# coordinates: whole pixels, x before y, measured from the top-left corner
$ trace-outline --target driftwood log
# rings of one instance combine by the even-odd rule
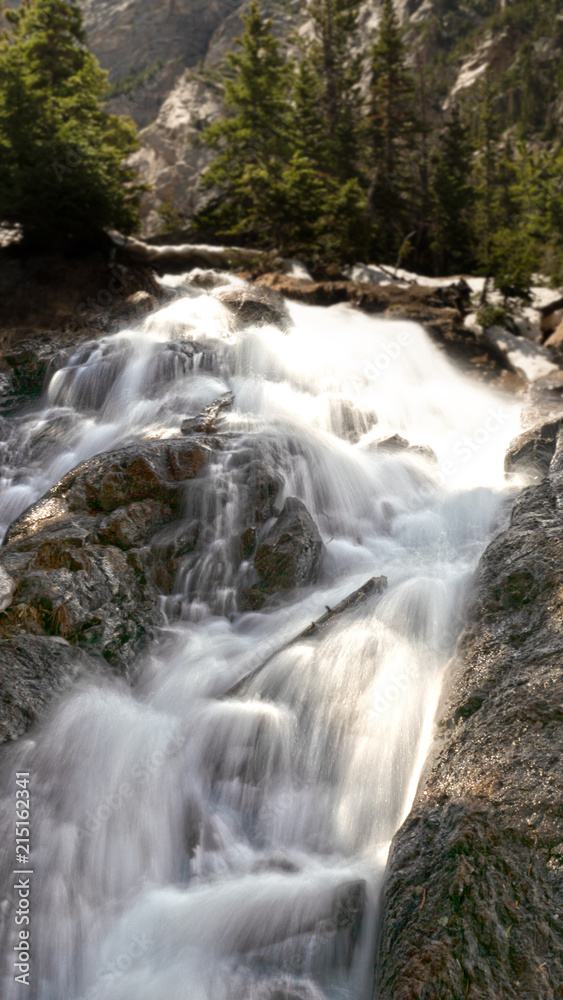
[[[388,582],[385,576],[371,578],[361,587],[346,597],[333,608],[326,607],[325,613],[302,631],[270,655],[260,664],[239,680],[224,693],[223,698],[238,696],[245,693],[252,680],[280,653],[304,639],[315,638],[324,633],[332,621],[343,613],[360,605],[373,595],[380,595],[387,588]]]
[[[165,272],[186,271],[197,267],[227,270],[231,267],[241,267],[254,264],[258,259],[265,260],[273,255],[255,249],[198,244],[154,245],[115,233],[111,233],[111,239],[122,254],[135,263],[149,265],[161,273]]]

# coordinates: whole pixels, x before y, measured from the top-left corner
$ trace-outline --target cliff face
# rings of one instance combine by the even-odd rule
[[[381,950],[377,976],[379,1000],[443,1000],[446,996],[474,1000],[545,1000],[563,996],[563,849],[561,823],[563,732],[563,543],[560,535],[563,506],[563,439],[561,431],[546,479],[519,495],[508,527],[493,540],[483,557],[475,583],[474,600],[449,678],[433,753],[419,787],[412,812],[394,839],[387,878]]]
[[[145,201],[145,234],[154,234],[163,224],[155,208],[169,202],[177,214],[179,229],[198,204],[198,178],[211,159],[208,151],[192,144],[199,131],[222,112],[221,89],[216,80],[216,70],[242,30],[241,16],[251,0],[166,0],[158,4],[145,0],[84,0],[84,11],[90,44],[103,67],[109,71],[113,94],[108,109],[132,116],[142,129],[142,148],[133,159],[143,179],[153,186]],[[396,7],[403,24],[414,64],[420,53],[425,70],[430,116],[438,120],[454,99],[471,100],[474,89],[489,68],[503,85],[507,115],[533,114],[521,86],[536,88],[550,113],[538,122],[538,132],[563,121],[563,103],[559,94],[557,69],[563,49],[563,22],[546,9],[539,17],[518,0],[469,0],[461,6],[445,0],[396,0]],[[262,9],[274,19],[276,35],[286,41],[296,29],[306,30],[306,6],[297,0],[263,0]],[[377,25],[382,0],[366,0],[362,21],[366,36]]]

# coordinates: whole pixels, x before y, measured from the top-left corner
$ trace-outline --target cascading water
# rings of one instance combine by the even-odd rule
[[[94,454],[137,441],[178,435],[181,422],[229,391],[235,398],[222,426],[223,445],[192,487],[192,506],[204,527],[204,543],[181,567],[175,590],[162,604],[169,621],[164,642],[148,656],[133,691],[119,681],[84,685],[67,695],[32,735],[4,751],[3,946],[2,995],[9,1000],[292,1000],[367,1000],[371,995],[378,898],[390,839],[408,811],[430,737],[443,668],[454,646],[467,582],[500,514],[503,452],[518,428],[518,407],[457,373],[421,329],[412,324],[375,320],[344,306],[323,309],[291,305],[292,328],[237,326],[236,317],[210,293],[177,282],[177,297],[135,327],[78,349],[52,377],[39,407],[3,423],[0,518],[3,528],[65,473]],[[279,509],[287,496],[302,499],[318,525],[326,547],[321,583],[266,612],[240,612],[240,597],[252,568],[233,554],[243,508],[252,492],[253,467],[273,469],[272,500]],[[31,987],[13,982],[13,772],[31,772],[33,785]],[[390,581],[386,593],[339,617],[320,638],[284,644],[373,575]],[[374,447],[377,440],[398,433],[420,448],[393,452]],[[223,696],[237,680],[268,659],[268,664],[232,697]]]

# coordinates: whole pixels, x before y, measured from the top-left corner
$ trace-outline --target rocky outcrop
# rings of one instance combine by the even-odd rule
[[[128,676],[133,659],[163,623],[159,597],[178,569],[180,557],[196,545],[197,535],[182,519],[185,481],[194,479],[204,466],[211,452],[209,444],[185,439],[150,443],[99,456],[86,462],[64,478],[11,526],[0,554],[0,567],[13,581],[11,602],[0,616],[0,643],[2,647],[2,701],[0,705],[0,739],[14,738],[42,711],[52,696],[84,673],[109,669]],[[169,531],[164,545],[162,537],[163,528]]]
[[[494,539],[481,560],[467,625],[447,677],[447,688],[433,752],[421,780],[412,811],[393,841],[388,869],[376,994],[382,1000],[441,1000],[445,997],[485,1000],[514,997],[520,1000],[549,1000],[563,995],[563,848],[561,826],[561,762],[563,758],[563,544],[560,525],[563,506],[563,442],[561,434],[545,481],[524,491],[515,503],[509,527]]]
[[[245,607],[256,609],[263,607],[267,598],[317,581],[321,570],[324,547],[319,531],[303,502],[296,498],[288,497],[275,523],[259,543],[254,558],[254,567],[259,575],[259,581],[244,594]]]
[[[280,293],[270,288],[243,284],[227,286],[216,290],[213,295],[231,310],[239,322],[244,325],[249,324],[256,325],[268,324],[278,325],[284,330],[293,324],[283,297]]]
[[[563,420],[560,418],[555,421],[530,428],[514,440],[509,447],[505,459],[505,470],[508,475],[519,474],[536,480],[541,480],[546,476],[555,453],[558,434]]]
[[[517,336],[500,327],[494,326],[483,331],[480,338],[487,347],[498,354],[508,367],[527,382],[533,382],[540,378],[546,377],[558,370],[558,366],[552,359],[547,349],[521,336]]]

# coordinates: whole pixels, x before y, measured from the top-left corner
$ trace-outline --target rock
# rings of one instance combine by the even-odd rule
[[[265,324],[277,325],[284,329],[293,324],[282,295],[268,287],[262,287],[255,285],[231,285],[217,289],[213,296],[231,309],[241,323],[254,325]]]
[[[560,523],[563,504],[563,453],[559,442],[546,480],[521,492],[514,506],[510,526],[492,541],[480,562],[465,630],[447,674],[437,735],[410,814],[394,839],[389,857],[376,994],[382,1000],[405,998],[477,997],[487,1000],[516,996],[521,1000],[549,1000],[559,994],[563,978],[561,782],[563,751],[563,536]]]
[[[10,606],[15,588],[15,583],[11,576],[6,572],[4,568],[0,566],[0,612],[4,611]]]
[[[112,328],[116,327],[126,322],[134,322],[144,317],[156,309],[158,304],[155,296],[144,290],[139,290],[131,295],[127,296],[121,308],[114,312],[112,319]]]
[[[23,630],[8,639],[0,639],[0,686],[2,693],[0,700],[0,741],[13,740],[22,735],[45,711],[54,698],[78,680],[106,676],[109,672],[107,665],[102,659],[91,656],[59,637],[29,634]]]
[[[330,400],[331,416],[331,421],[334,433],[353,444],[357,443],[372,427],[378,423],[378,417],[374,410],[360,408],[352,401],[345,398],[332,396]]]
[[[563,418],[555,421],[528,429],[511,442],[505,458],[505,474],[520,474],[528,476],[537,481],[543,479],[547,474],[556,449],[557,439],[563,420]]]
[[[554,310],[553,312],[541,315],[540,326],[542,334],[548,337],[556,331],[559,327],[563,325],[563,309],[559,308]]]
[[[559,370],[538,380],[529,387],[526,397],[521,419],[523,427],[531,427],[552,421],[563,415],[563,370]]]
[[[272,595],[298,587],[306,586],[317,581],[321,570],[324,547],[317,527],[302,501],[293,497],[288,497],[278,519],[259,544],[254,560],[254,566],[260,576],[260,581],[255,590],[265,595]]]
[[[12,525],[0,550],[0,585],[6,580],[4,612],[0,617],[0,643],[8,650],[26,649],[30,634],[42,641],[31,646],[29,670],[23,672],[17,686],[10,689],[10,711],[19,722],[8,726],[9,733],[20,732],[23,718],[33,718],[26,706],[34,700],[36,687],[42,693],[37,703],[38,709],[47,703],[48,685],[44,686],[43,653],[55,639],[64,640],[65,655],[59,652],[49,672],[53,694],[69,684],[90,661],[80,650],[128,677],[130,665],[149,639],[154,637],[163,620],[160,608],[161,581],[173,579],[178,565],[167,566],[190,546],[180,535],[188,527],[179,519],[184,507],[184,482],[197,476],[211,453],[209,447],[180,439],[135,446],[92,458],[66,476]],[[163,547],[161,533],[166,526],[175,531],[174,543]],[[8,581],[14,594],[10,604]]]
[[[510,326],[513,333],[534,343],[541,344],[544,338],[539,324],[536,320],[537,314],[535,310],[531,310],[529,315],[524,314],[515,316],[510,318]]]
[[[234,394],[227,393],[205,408],[198,416],[187,418],[182,422],[181,429],[182,434],[187,435],[198,433],[212,433],[217,430],[221,414],[225,409],[232,407],[234,400]]]
[[[134,502],[124,507],[115,510],[100,522],[97,531],[97,537],[102,544],[115,545],[125,550],[144,544],[164,525],[169,523],[172,519],[172,508],[155,500],[147,500]]]
[[[374,441],[369,442],[368,447],[369,451],[377,451],[393,453],[404,452],[419,455],[433,462],[437,462],[437,457],[433,449],[428,446],[422,445],[412,445],[409,441],[398,434]]]
[[[563,320],[556,327],[545,342],[545,347],[552,351],[554,357],[559,361],[563,360]]]
[[[509,367],[528,382],[533,382],[558,370],[558,366],[552,361],[549,352],[546,348],[514,335],[499,326],[494,326],[483,331],[482,338],[483,342],[503,359]]]

